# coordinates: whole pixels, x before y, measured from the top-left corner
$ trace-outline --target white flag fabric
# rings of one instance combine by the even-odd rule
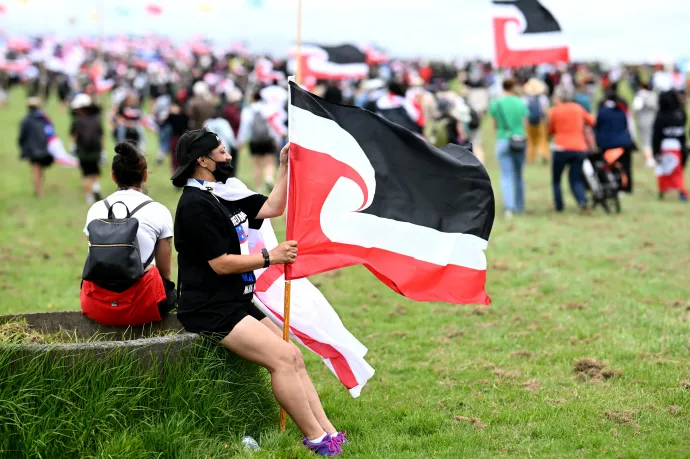
[[[354,398],[358,397],[367,380],[373,376],[374,370],[364,359],[368,349],[348,331],[333,308],[317,288],[307,278],[291,281],[290,333],[292,338],[322,358],[325,364],[348,390]],[[255,270],[256,284],[254,303],[282,329],[284,313],[284,265],[273,265],[268,268]],[[249,230],[248,239],[250,253],[259,253],[263,247],[270,250],[277,246],[278,242],[269,219],[265,220],[260,230]],[[229,201],[243,198],[255,193],[250,190],[238,179],[231,178],[225,184],[217,183],[213,184],[213,193],[220,198]]]
[[[54,136],[49,138],[47,145],[48,152],[53,156],[56,163],[63,166],[68,167],[77,167],[79,163],[78,159],[71,155],[66,151],[62,142],[57,136]]]

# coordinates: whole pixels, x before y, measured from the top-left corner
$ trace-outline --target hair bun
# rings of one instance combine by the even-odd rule
[[[132,159],[138,161],[139,152],[136,146],[132,143],[128,141],[122,141],[117,144],[114,149],[116,154],[120,155],[123,159],[127,160]]]

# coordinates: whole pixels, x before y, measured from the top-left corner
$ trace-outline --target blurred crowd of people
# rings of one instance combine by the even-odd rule
[[[551,164],[555,210],[564,210],[560,181],[566,166],[575,199],[582,209],[587,207],[581,163],[592,152],[621,147],[624,151],[619,160],[628,177],[622,191],[632,192],[632,152],[641,151],[646,167],[655,168],[661,177],[673,163],[661,160],[666,151],[679,145],[681,167],[685,166],[685,94],[688,84],[687,74],[674,65],[658,64],[608,68],[600,64],[577,63],[514,69],[497,69],[482,61],[431,62],[385,58],[370,64],[368,78],[345,78],[336,73],[302,84],[309,90],[331,102],[353,105],[375,112],[427,139],[439,147],[452,142],[469,148],[483,163],[486,152],[482,124],[490,117],[496,132],[495,152],[500,166],[504,212],[508,217],[525,211],[523,165],[537,162]],[[20,143],[23,157],[32,161],[37,194],[41,194],[42,171],[50,162],[44,150],[36,152],[33,137],[25,134],[34,120],[43,116],[39,106],[55,92],[58,100],[72,111],[71,151],[78,159],[88,203],[100,198],[99,177],[104,135],[111,135],[114,141],[130,140],[144,151],[154,152],[145,143],[147,129],[157,134],[157,162],[170,161],[171,170],[176,170],[174,148],[186,130],[206,127],[220,136],[238,171],[238,151],[246,147],[251,154],[255,191],[270,191],[274,181],[278,152],[287,141],[287,79],[289,62],[241,52],[217,52],[203,46],[180,53],[169,49],[167,41],[148,46],[146,54],[134,47],[115,52],[77,43],[52,45],[49,52],[39,38],[32,46],[44,52],[37,58],[27,49],[22,66],[0,66],[4,94],[15,84],[25,85],[31,111],[21,128]],[[682,182],[678,186],[681,199],[688,199]]]

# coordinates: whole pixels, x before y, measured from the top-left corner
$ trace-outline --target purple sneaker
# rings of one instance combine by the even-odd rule
[[[349,442],[346,437],[347,432],[348,431],[344,430],[337,433],[334,438],[340,445],[345,445],[349,444]]]
[[[338,437],[326,434],[325,438],[321,442],[317,443],[311,443],[305,436],[302,443],[312,451],[319,455],[326,456],[334,456],[342,454],[342,449],[339,442],[335,439]]]

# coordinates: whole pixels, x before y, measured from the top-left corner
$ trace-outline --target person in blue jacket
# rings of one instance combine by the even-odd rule
[[[40,98],[36,97],[29,97],[27,101],[28,112],[21,122],[19,132],[18,143],[21,153],[20,159],[28,161],[31,165],[31,169],[35,195],[38,197],[43,197],[44,169],[52,165],[54,161],[54,157],[50,153],[47,146],[47,134],[48,128],[45,115],[41,109],[42,102]]]
[[[632,193],[633,186],[632,173],[632,153],[636,148],[631,132],[628,114],[628,108],[624,101],[619,98],[614,87],[607,90],[605,99],[600,106],[597,114],[595,127],[594,128],[597,144],[602,151],[604,151],[615,148],[623,148],[624,152],[619,161],[628,179],[621,187],[621,191]]]

